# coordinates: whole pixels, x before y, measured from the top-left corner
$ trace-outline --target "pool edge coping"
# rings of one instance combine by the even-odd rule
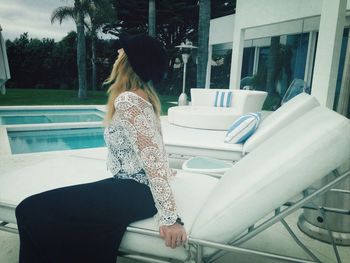
[[[40,124],[29,124],[7,125],[0,125],[0,157],[5,155],[10,156],[14,156],[18,154],[12,154],[11,148],[8,135],[8,130],[12,131],[21,130],[37,130],[41,128],[49,130],[51,129],[70,128],[68,127],[75,128],[102,127],[103,127],[103,122],[73,122],[69,123],[62,123]],[[106,112],[106,105],[103,104],[99,105],[32,105],[10,106],[0,106],[0,110],[22,110],[37,109],[41,110],[46,109],[46,110],[53,109],[59,109],[63,110],[70,109],[96,109],[103,112]],[[63,151],[54,151],[57,152],[65,152]]]
[[[0,126],[0,145],[3,147],[0,147],[0,155],[12,155],[12,153],[11,149],[8,135],[7,130],[8,129],[4,126]]]

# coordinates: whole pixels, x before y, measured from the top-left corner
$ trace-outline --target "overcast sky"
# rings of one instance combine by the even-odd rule
[[[24,32],[28,32],[30,38],[53,38],[57,41],[60,41],[69,31],[76,30],[75,23],[71,20],[64,20],[61,25],[57,21],[52,25],[50,21],[51,14],[53,10],[60,6],[73,6],[75,0],[0,0],[0,24],[3,30],[2,33],[4,38],[13,40],[14,39]]]

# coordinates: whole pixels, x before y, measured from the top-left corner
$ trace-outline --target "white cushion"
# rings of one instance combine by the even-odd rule
[[[213,106],[214,97],[213,90],[211,89],[204,89],[198,88],[194,88],[190,90],[191,96],[191,102],[192,106]]]
[[[232,101],[232,107],[234,107],[239,113],[241,115],[252,112],[256,112],[261,110],[267,96],[267,92],[262,91],[248,90],[234,90]]]
[[[261,113],[259,112],[257,113],[250,113],[242,116],[237,119],[229,128],[225,138],[225,142],[228,143],[239,144],[243,143],[251,136],[252,136],[258,127],[261,119]]]
[[[259,127],[255,133],[245,143],[243,147],[243,153],[251,152],[255,148],[261,143],[271,137],[275,133],[315,107],[319,106],[318,101],[314,97],[309,95],[303,92],[286,103],[284,105],[268,116],[260,123]]]
[[[161,119],[162,132],[166,150],[169,155],[200,156],[204,156],[232,161],[239,160],[242,156],[242,150],[243,146],[239,144],[232,144],[224,143],[224,141],[226,130],[219,131],[215,130],[195,129],[173,125],[168,122],[167,116],[162,116]]]
[[[111,177],[111,175],[106,169],[106,161],[92,158],[75,157],[71,156],[59,157],[54,156],[52,159],[45,160],[28,166],[20,166],[16,169],[14,168],[6,173],[2,173],[0,177],[0,203],[5,203],[9,205],[17,205],[24,199],[34,194],[61,187],[92,182],[105,179]],[[5,218],[0,214],[2,220],[6,219],[7,222],[16,223],[14,212]],[[18,159],[18,163],[21,163],[20,158],[16,157],[14,158]]]
[[[278,132],[264,142],[237,163],[228,171],[224,175],[213,190],[205,205],[198,215],[191,233],[191,237],[226,243],[236,237],[247,228],[303,190],[348,160],[350,155],[350,121],[344,117],[328,109],[321,107],[317,107]]]
[[[1,174],[0,179],[0,221],[4,221],[12,223],[16,223],[15,208],[23,199],[34,194],[61,187],[91,182],[104,179],[111,177],[105,166],[105,160],[95,160],[90,158],[76,157],[71,156],[61,157],[53,156],[53,158],[38,162],[34,164]],[[177,176],[173,179],[170,182],[176,202],[179,214],[184,221],[187,232],[191,229],[196,216],[210,193],[217,183],[218,179],[200,174],[193,174],[182,171],[178,171]],[[175,249],[168,248],[164,245],[164,241],[158,237],[149,237],[128,232],[124,236],[120,248],[123,250],[132,250],[137,252],[150,254],[167,257],[171,257],[184,261],[187,256],[187,251],[182,247]],[[159,230],[153,218],[138,221],[131,224],[131,226],[157,231]],[[200,189],[200,191],[193,191],[193,189]]]
[[[222,92],[227,92],[232,91],[232,100],[231,107],[235,108],[240,114],[251,112],[255,112],[260,111],[262,107],[265,100],[267,96],[267,92],[262,91],[231,89],[233,90],[223,89],[203,89],[195,88],[191,90],[191,98],[192,106],[213,106],[215,102],[215,96],[217,91]]]
[[[229,108],[209,106],[178,106],[169,108],[168,113],[168,119],[170,123],[181,126],[199,129],[222,130],[227,130],[234,120],[235,120],[241,115],[233,108]]]
[[[205,205],[206,200],[218,181],[218,179],[200,174],[188,173],[184,171],[178,171],[178,173],[174,179],[170,181],[171,186],[172,188],[179,214],[185,224],[184,226],[187,232],[189,233],[195,219],[201,207]],[[183,261],[187,258],[187,251],[182,247],[175,249],[168,248],[164,244],[164,240],[157,237],[153,237],[145,236],[129,232],[126,231],[119,249],[128,251],[128,250],[160,256],[168,258],[174,258]],[[149,219],[138,221],[131,224],[131,226],[158,231],[158,227],[152,217]],[[195,192],[194,189],[198,189]]]

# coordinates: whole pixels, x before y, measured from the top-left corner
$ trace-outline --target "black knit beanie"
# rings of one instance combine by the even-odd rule
[[[130,35],[123,33],[119,39],[121,48],[123,48],[127,56],[131,66],[135,72],[144,82],[148,82],[150,80],[154,83],[159,83],[163,78],[167,69],[168,60],[165,49],[161,43],[155,39],[149,36],[144,34]]]

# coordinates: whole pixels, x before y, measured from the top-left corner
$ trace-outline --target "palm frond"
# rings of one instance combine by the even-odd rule
[[[96,34],[96,31],[102,28],[104,25],[115,22],[116,18],[116,13],[114,7],[109,0],[82,0],[81,3],[82,8],[84,9],[88,16],[89,20],[88,22],[85,22],[85,25],[88,29],[93,35]]]
[[[87,30],[88,30],[91,34],[93,30],[93,26],[90,19],[88,22],[85,18],[84,20],[84,24]]]
[[[94,5],[94,1],[90,0],[81,0],[80,2],[80,6],[81,10],[84,14],[84,15],[88,14],[87,15],[91,16],[96,8],[95,3]]]
[[[57,21],[61,24],[63,20],[71,18],[75,21],[76,21],[76,9],[73,7],[65,6],[61,6],[63,7],[59,7],[54,10],[51,15],[51,21],[52,25],[55,21]]]

